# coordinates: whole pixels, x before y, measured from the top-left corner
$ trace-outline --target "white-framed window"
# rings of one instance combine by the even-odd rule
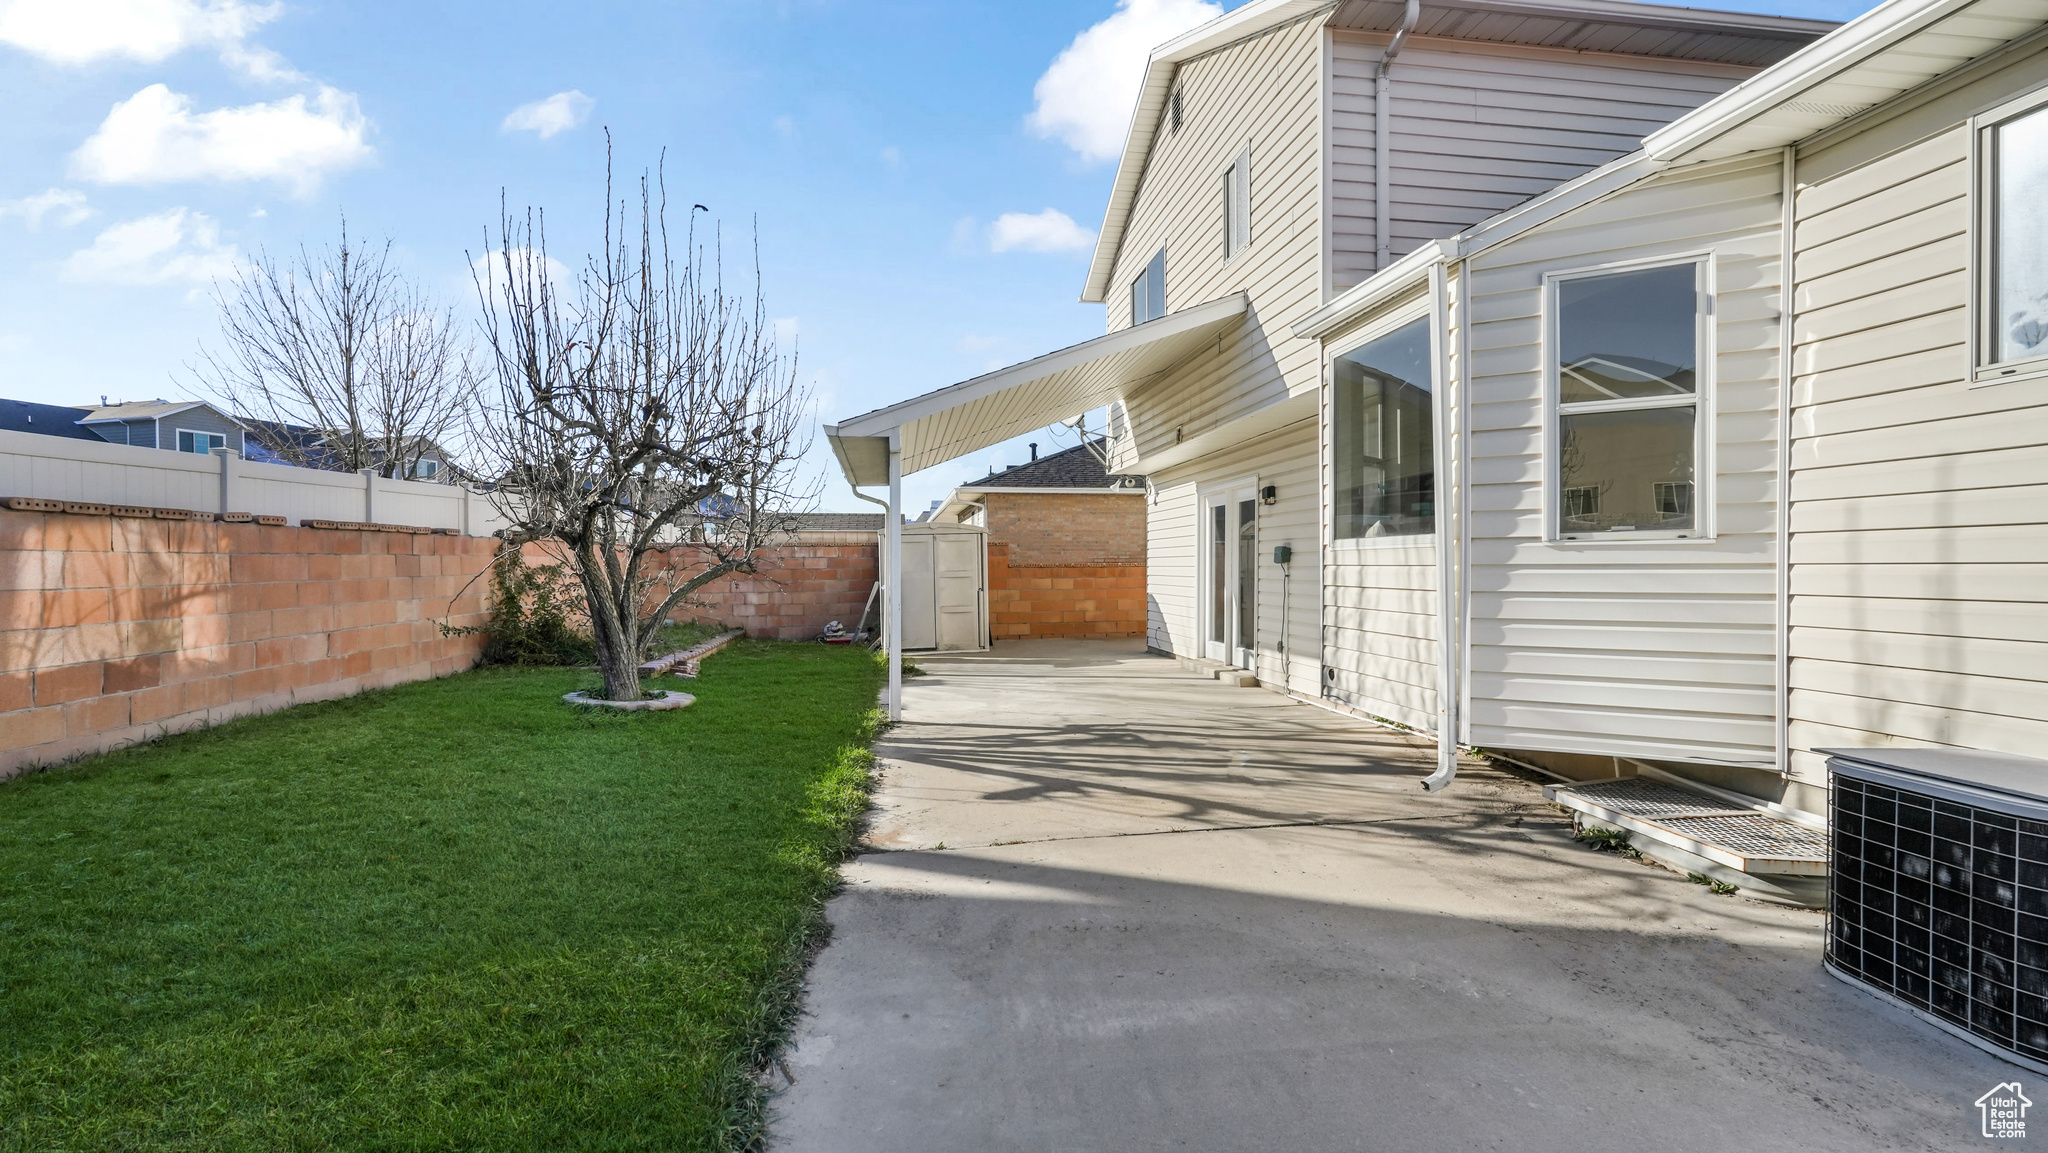
[[[1224,255],[1226,262],[1249,245],[1251,235],[1249,173],[1249,149],[1238,156],[1226,169],[1223,175],[1223,195]]]
[[[1339,544],[1424,535],[1435,532],[1435,375],[1431,317],[1425,313],[1379,325],[1361,342],[1332,356],[1330,370],[1331,536]]]
[[[2048,373],[2048,88],[1984,113],[1974,120],[1976,164],[1977,223],[1974,247],[1977,333],[1972,382],[1985,384]]]
[[[1131,300],[1132,326],[1166,315],[1166,250],[1161,248],[1131,283]]]
[[[409,469],[410,478],[417,480],[432,480],[438,475],[441,465],[439,461],[428,458],[423,458],[412,463]]]
[[[1548,539],[1573,541],[1710,537],[1712,459],[1712,261],[1709,253],[1675,259],[1552,273],[1545,276],[1548,415]]]
[[[180,452],[202,454],[210,454],[214,448],[226,448],[226,435],[217,433],[180,429],[176,433],[176,450]]]

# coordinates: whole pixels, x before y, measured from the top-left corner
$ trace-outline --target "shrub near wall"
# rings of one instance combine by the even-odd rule
[[[436,621],[466,626],[483,620],[485,582],[476,579],[500,544],[491,538],[0,511],[0,775],[238,716],[459,671],[474,663],[482,638],[441,636]]]

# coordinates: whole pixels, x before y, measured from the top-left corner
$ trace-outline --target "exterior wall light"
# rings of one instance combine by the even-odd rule
[[[1262,504],[1270,506],[1277,503],[1277,486],[1264,486],[1260,491],[1260,500]]]

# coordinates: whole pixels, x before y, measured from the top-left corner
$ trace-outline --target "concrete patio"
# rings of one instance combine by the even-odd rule
[[[777,1153],[998,1150],[1841,1150],[1962,1148],[1977,1145],[1975,1098],[2022,1072],[1846,986],[1820,970],[1821,915],[1712,893],[1672,873],[1580,847],[1532,782],[1471,763],[1446,795],[1419,791],[1435,752],[1422,742],[1260,690],[1227,687],[1117,642],[1012,642],[985,656],[919,660],[929,675],[908,681],[903,727],[888,735],[868,854],[851,863],[829,911],[835,934],[811,970],[806,1017],[787,1059],[796,1084],[777,1082],[770,1136]]]

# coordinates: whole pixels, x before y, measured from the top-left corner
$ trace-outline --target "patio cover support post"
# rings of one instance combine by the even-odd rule
[[[889,434],[888,469],[889,494],[886,518],[887,579],[885,585],[885,630],[888,673],[887,708],[889,720],[895,722],[901,719],[902,685],[902,586],[901,443],[900,431],[892,430]]]

